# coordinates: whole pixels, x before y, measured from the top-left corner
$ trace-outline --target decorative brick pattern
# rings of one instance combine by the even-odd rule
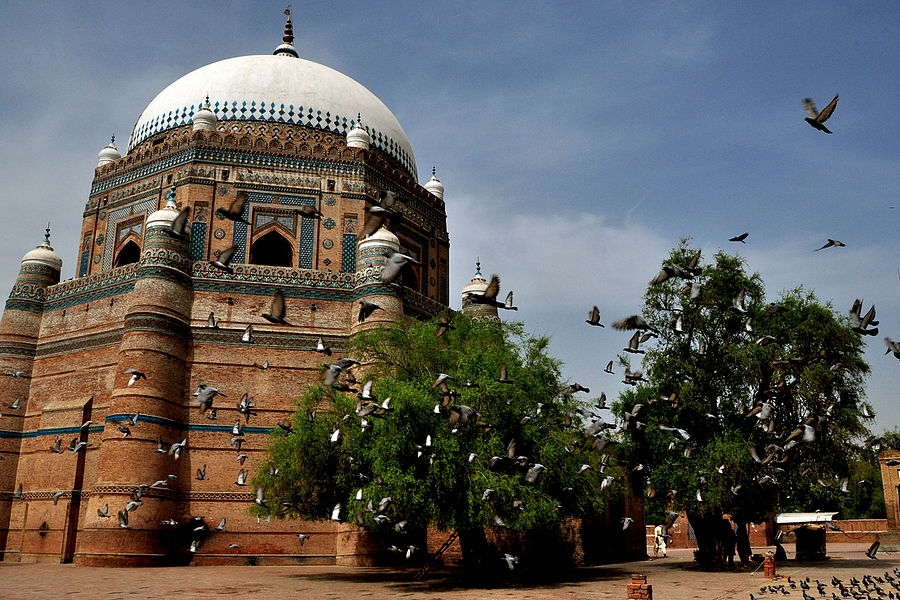
[[[86,275],[88,271],[90,260],[90,251],[85,249],[81,254],[78,277],[82,277]]]
[[[196,222],[191,225],[190,254],[190,259],[196,261],[205,259],[205,258],[207,223]]]
[[[261,102],[216,101],[210,108],[219,120],[257,120],[304,125],[344,135],[354,126],[356,120],[351,117],[334,115],[327,111],[323,112],[313,107],[308,107]],[[195,111],[200,106],[190,105],[157,117],[142,124],[138,130],[134,131],[128,147],[132,149],[145,139],[159,132],[191,123]],[[364,124],[365,128],[371,137],[373,146],[389,154],[402,163],[413,176],[417,177],[414,161],[404,149],[390,137]]]
[[[254,192],[248,192],[248,200],[245,205],[242,217],[249,222],[253,205],[257,205],[316,206],[316,199],[312,197],[292,196],[287,196]],[[312,268],[312,262],[314,239],[315,219],[303,218],[301,224],[300,245],[300,268]],[[234,265],[245,259],[248,240],[248,227],[246,223],[235,220],[232,244],[236,247]]]
[[[129,219],[133,212],[134,215],[141,213],[147,214],[156,210],[158,202],[157,196],[153,196],[135,204],[126,206],[120,208],[109,212],[106,222],[106,235],[107,241],[104,248],[103,255],[102,269],[106,271],[110,269],[115,247],[115,240],[116,228],[121,220]]]

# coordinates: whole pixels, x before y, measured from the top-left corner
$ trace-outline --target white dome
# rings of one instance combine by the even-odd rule
[[[361,124],[358,121],[351,130],[347,134],[346,143],[348,147],[368,150],[371,145],[371,137],[366,130],[362,128]]]
[[[216,126],[217,120],[215,114],[210,109],[209,100],[207,96],[205,104],[192,116],[192,131],[203,130],[214,131]]]
[[[98,167],[115,161],[121,158],[121,155],[112,141],[98,153]]]
[[[170,227],[179,213],[175,200],[175,186],[173,185],[170,191],[165,194],[166,204],[164,207],[154,212],[147,217],[145,228],[149,230],[152,227],[161,227],[166,228]]]
[[[481,273],[480,268],[480,262],[476,262],[476,273],[467,285],[463,287],[461,291],[464,299],[469,294],[483,294],[488,287],[488,283]]]
[[[432,175],[429,181],[425,183],[423,187],[427,190],[433,195],[442,200],[443,200],[444,196],[444,186],[439,179],[436,178],[435,173],[433,168]]]
[[[395,234],[382,225],[379,229],[364,239],[359,246],[360,249],[373,245],[383,245],[391,247],[395,251],[399,251],[400,248],[399,239]]]
[[[49,227],[44,241],[34,249],[25,254],[22,260],[22,265],[31,264],[40,264],[51,267],[57,271],[61,271],[62,262],[61,258],[49,244]]]
[[[216,100],[211,108],[218,119],[259,120],[300,124],[345,135],[354,123],[354,116],[361,112],[366,118],[365,127],[372,139],[372,145],[394,157],[416,178],[415,160],[409,140],[395,116],[373,93],[351,78],[325,66],[306,60],[283,55],[254,55],[226,59],[200,68],[182,77],[163,90],[146,107],[136,122],[129,141],[129,151],[146,138],[170,128],[190,123],[194,113],[200,109],[199,100],[208,95]]]

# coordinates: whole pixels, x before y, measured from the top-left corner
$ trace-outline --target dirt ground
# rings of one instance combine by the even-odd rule
[[[760,592],[761,586],[787,584],[787,575],[796,580],[807,577],[827,583],[826,596],[819,596],[814,586],[811,591],[815,598],[831,598],[831,593],[840,591],[830,585],[832,575],[847,582],[852,577],[861,578],[866,574],[882,576],[900,566],[900,555],[879,554],[877,561],[866,558],[864,544],[829,544],[827,561],[799,564],[791,560],[777,565],[778,579],[774,582],[765,578],[761,568],[751,572],[702,573],[693,569],[692,550],[676,549],[671,551],[668,558],[615,564],[579,569],[557,579],[537,582],[514,579],[502,585],[487,587],[465,587],[456,574],[447,571],[431,573],[422,581],[412,581],[413,571],[389,569],[300,566],[276,567],[251,566],[152,568],[95,568],[58,564],[0,564],[0,598],[7,600],[29,600],[71,598],[110,600],[129,598],[183,600],[239,595],[256,599],[280,599],[295,597],[315,599],[384,598],[411,598],[468,600],[501,598],[589,600],[626,598],[626,588],[632,573],[645,574],[657,600],[715,599],[749,599],[752,592],[757,598],[803,598],[802,590],[788,588],[790,595]]]

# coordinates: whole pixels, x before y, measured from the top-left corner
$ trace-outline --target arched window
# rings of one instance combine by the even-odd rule
[[[251,245],[250,249],[249,264],[285,267],[293,267],[293,249],[290,243],[282,236],[275,231],[271,231],[258,239]]]
[[[114,267],[118,267],[129,264],[136,263],[140,260],[141,250],[136,242],[129,240],[119,251],[114,262]]]

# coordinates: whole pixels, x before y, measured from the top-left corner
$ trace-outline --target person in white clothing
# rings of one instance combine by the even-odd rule
[[[667,557],[667,548],[666,541],[667,535],[666,528],[662,525],[657,525],[654,530],[654,536],[655,540],[654,547],[654,557],[658,557],[659,552],[662,552],[663,557]]]

